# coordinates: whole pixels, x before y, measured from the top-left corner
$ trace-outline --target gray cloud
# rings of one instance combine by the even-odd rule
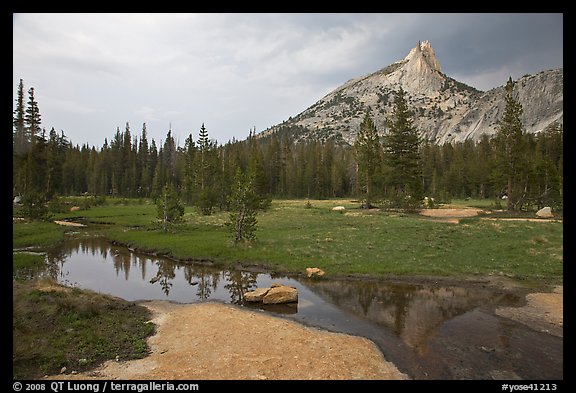
[[[516,78],[525,74],[563,66],[563,14],[16,14],[13,19],[13,81],[15,98],[18,79],[24,79],[26,87],[35,86],[45,128],[64,129],[74,143],[99,146],[129,121],[133,135],[139,135],[143,121],[147,123],[148,133],[159,143],[165,136],[170,123],[175,134],[182,142],[190,131],[196,138],[200,125],[204,122],[212,137],[223,143],[232,138],[243,139],[254,125],[260,131],[297,114],[349,79],[373,72],[403,58],[419,40],[430,40],[445,73],[463,82],[484,90],[503,84],[509,76]]]

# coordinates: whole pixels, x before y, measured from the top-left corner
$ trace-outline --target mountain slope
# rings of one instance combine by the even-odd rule
[[[413,110],[415,123],[424,138],[439,144],[470,139],[477,140],[484,134],[495,134],[496,124],[504,109],[504,85],[486,92],[482,92],[445,75],[430,43],[424,40],[410,51],[405,58],[371,74],[350,80],[330,93],[298,115],[263,132],[261,136],[280,131],[282,126],[299,127],[301,131],[292,136],[297,140],[334,138],[352,144],[355,139],[364,114],[369,110],[381,135],[387,133],[386,120],[392,113],[394,94],[401,86],[406,92],[409,104]],[[517,80],[518,98],[524,109],[522,120],[527,132],[534,133],[542,130],[555,121],[563,124],[563,69],[543,71],[535,75],[528,75]]]

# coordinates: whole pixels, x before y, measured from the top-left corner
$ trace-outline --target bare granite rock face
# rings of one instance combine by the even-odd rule
[[[324,140],[332,138],[351,144],[355,141],[364,114],[369,110],[379,133],[384,136],[387,132],[386,119],[392,115],[394,94],[401,87],[405,91],[410,108],[414,110],[414,123],[423,138],[435,143],[460,142],[470,139],[477,141],[485,134],[491,137],[496,131],[496,125],[504,110],[504,87],[507,81],[503,79],[502,86],[483,92],[445,75],[429,41],[422,41],[409,51],[405,58],[371,74],[352,79],[337,88],[301,113],[280,124],[262,132],[261,137],[275,132],[283,126],[302,126],[308,129],[295,135],[295,140]],[[515,81],[517,96],[523,108],[522,121],[527,133],[537,133],[554,123],[563,125],[563,69],[543,71],[533,75],[526,75]]]

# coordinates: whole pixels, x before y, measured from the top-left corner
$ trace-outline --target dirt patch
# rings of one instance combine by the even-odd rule
[[[459,218],[475,217],[482,213],[490,213],[484,210],[476,208],[459,208],[444,207],[437,209],[422,209],[419,214],[433,219],[429,221],[459,224]],[[562,222],[562,220],[557,219],[535,218],[522,217],[518,218],[500,217],[482,217],[481,220],[500,221],[517,221],[540,222]]]
[[[55,221],[53,222],[59,225],[66,226],[81,227],[85,227],[86,225],[80,223],[65,221]]]
[[[321,379],[328,380],[351,379],[409,379],[391,363],[386,361],[382,354],[373,342],[365,338],[323,331],[254,310],[247,310],[231,305],[218,303],[178,304],[160,301],[140,303],[153,311],[155,316],[153,321],[157,326],[157,333],[149,339],[151,354],[143,359],[122,362],[110,361],[95,370],[80,374],[70,374],[48,377],[50,379],[179,379],[223,379],[227,380],[250,379]]]
[[[563,286],[556,286],[552,293],[531,293],[526,296],[527,305],[523,307],[517,308],[510,307],[500,308],[496,309],[496,314],[506,318],[512,319],[527,325],[536,330],[548,333],[559,337],[563,337]]]
[[[473,217],[484,211],[482,209],[472,208],[442,208],[438,209],[421,209],[420,214],[428,217],[443,218],[458,218]]]
[[[502,221],[519,221],[538,222],[562,222],[562,220],[555,219],[537,218],[501,218],[487,217],[483,217],[482,220],[497,221],[495,220]]]
[[[484,212],[482,209],[472,208],[456,208],[444,207],[437,209],[423,209],[420,211],[420,215],[433,218],[428,221],[448,223],[455,224],[459,224],[460,218],[473,217],[477,216],[479,213]]]

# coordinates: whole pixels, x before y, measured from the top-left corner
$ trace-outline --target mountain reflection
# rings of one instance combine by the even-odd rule
[[[323,280],[309,280],[306,284],[311,290],[326,300],[357,315],[390,329],[408,345],[419,353],[427,353],[427,344],[436,333],[437,328],[450,319],[476,308],[492,304],[513,303],[518,302],[518,298],[508,295],[507,299],[493,290],[478,288],[470,288],[443,286],[403,284],[394,284],[371,280],[345,280],[341,281]]]

